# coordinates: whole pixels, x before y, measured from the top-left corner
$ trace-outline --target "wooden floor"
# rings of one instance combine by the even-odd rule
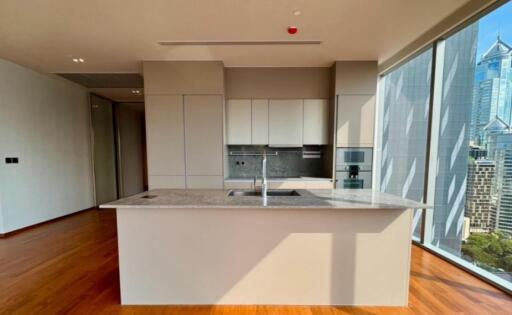
[[[476,278],[415,246],[413,250],[409,308],[351,307],[319,307],[299,306],[295,307],[263,306],[195,306],[119,306],[119,299],[117,247],[115,214],[113,210],[90,210],[64,219],[34,228],[0,240],[0,314],[160,314],[221,314],[225,315],[236,314],[368,314],[512,314],[512,297],[501,292]]]

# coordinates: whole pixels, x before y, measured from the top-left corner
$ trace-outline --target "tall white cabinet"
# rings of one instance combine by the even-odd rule
[[[185,188],[185,163],[184,140],[183,101],[183,95],[151,95],[146,97],[145,107],[148,163],[148,181],[150,187],[167,188]]]
[[[184,95],[185,146],[186,166],[187,188],[222,188],[223,184],[223,140],[222,136],[223,126],[223,100],[221,95]]]
[[[146,119],[148,162],[148,179],[150,189],[157,188],[173,188],[177,189],[188,188],[223,188],[223,116],[222,95],[153,95],[146,97]]]
[[[376,101],[376,91],[378,72],[378,66],[376,61],[339,61],[335,63],[335,91],[337,98],[337,102],[336,147],[374,147],[374,142],[375,109]]]
[[[374,131],[375,95],[338,95],[337,127],[337,147],[373,147],[374,137]]]
[[[223,188],[223,120],[224,68],[222,62],[210,61],[145,61],[143,65],[145,88],[146,125],[147,135],[148,177],[149,189],[167,188],[186,189],[197,188],[201,189],[216,188]]]

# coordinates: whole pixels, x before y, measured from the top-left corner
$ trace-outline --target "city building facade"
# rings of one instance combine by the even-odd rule
[[[496,40],[493,44],[482,56],[476,67],[471,126],[471,140],[474,144],[483,145],[485,140],[484,127],[497,116],[509,126],[512,122],[512,48],[498,36]]]
[[[491,217],[495,217],[496,205],[495,195],[493,191],[493,185],[495,178],[495,174],[496,166],[495,161],[483,159],[473,159],[469,161],[468,175],[467,194],[466,199],[465,216],[470,219],[470,225],[469,232],[490,232],[495,228],[493,227]]]
[[[486,137],[489,159],[496,162],[495,179],[493,185],[493,193],[496,197],[496,208],[494,216],[490,221],[494,221],[494,228],[500,230],[512,233],[512,131],[510,127],[501,120],[497,119],[485,128],[487,134]]]

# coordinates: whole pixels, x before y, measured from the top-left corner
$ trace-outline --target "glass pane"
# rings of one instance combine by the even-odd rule
[[[425,164],[430,94],[432,50],[429,49],[387,75],[383,79],[384,83],[380,97],[383,108],[382,121],[382,142],[380,189],[381,191],[418,201],[423,201],[425,173]],[[413,235],[419,239],[421,227],[421,210],[415,210]]]
[[[512,281],[512,198],[512,133],[510,126],[512,119],[512,46],[512,4],[509,3],[445,40],[443,77],[440,104],[440,124],[432,128],[438,128],[439,134],[437,141],[438,158],[435,182],[433,220],[430,245],[471,264],[485,276],[503,281],[509,286]]]

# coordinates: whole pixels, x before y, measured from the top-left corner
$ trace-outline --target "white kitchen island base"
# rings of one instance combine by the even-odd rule
[[[278,208],[211,208],[141,207],[131,206],[117,210],[121,292],[121,304],[211,304],[348,305],[406,306],[408,302],[412,209],[376,209],[374,204],[370,209]]]

